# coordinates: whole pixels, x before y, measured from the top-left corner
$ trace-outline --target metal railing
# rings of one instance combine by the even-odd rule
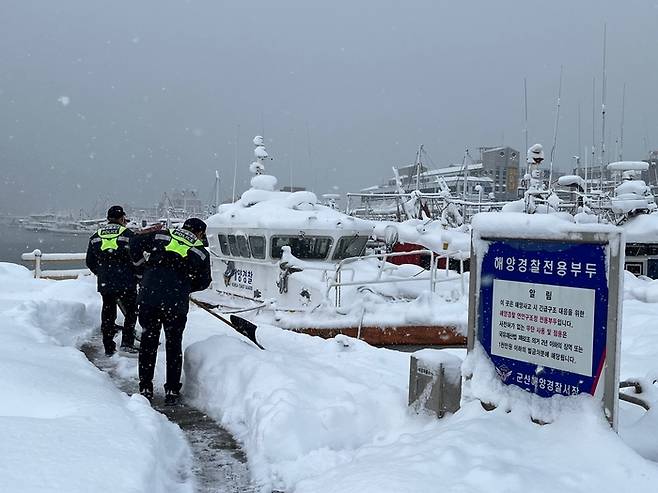
[[[460,293],[463,297],[466,291],[464,276],[464,252],[460,250],[449,251],[441,255],[429,250],[422,249],[404,252],[381,253],[343,259],[337,263],[322,261],[316,264],[298,258],[296,262],[287,262],[288,267],[298,268],[304,271],[315,271],[321,273],[321,281],[326,283],[325,299],[330,301],[330,290],[335,288],[335,307],[340,307],[341,301],[341,288],[348,286],[367,286],[377,284],[383,284],[428,281],[430,293],[436,292],[436,284],[443,282],[454,281],[456,278],[447,278],[450,259],[459,261],[459,271]],[[419,272],[421,275],[428,272],[428,276],[401,277],[382,279],[383,272],[394,270],[397,266],[386,261],[390,258],[408,256],[411,255],[428,256],[430,269]],[[375,279],[355,280],[356,266],[350,264],[369,259],[379,259],[381,262]],[[214,257],[224,262],[235,261],[259,265],[268,265],[273,268],[277,266],[281,267],[281,262],[275,263],[264,260],[257,260],[220,255],[213,253]],[[446,278],[437,279],[438,264],[441,259],[445,259],[445,266]],[[350,273],[351,275],[348,281],[342,281],[343,273]]]
[[[36,249],[32,252],[21,254],[21,260],[28,262],[34,262],[34,278],[39,279],[43,278],[54,279],[70,279],[75,278],[81,275],[90,275],[89,269],[72,269],[50,270],[43,270],[43,262],[55,262],[62,263],[79,262],[84,261],[86,257],[86,253],[42,253],[40,249]]]
[[[335,306],[340,308],[341,298],[341,288],[347,286],[366,286],[376,284],[399,283],[425,281],[429,281],[429,289],[431,293],[436,293],[436,284],[443,282],[453,281],[455,278],[448,278],[449,262],[451,258],[459,261],[460,265],[459,275],[461,296],[465,295],[464,270],[464,263],[463,252],[458,250],[445,252],[445,254],[439,255],[429,250],[422,249],[406,252],[381,253],[357,257],[351,257],[340,261],[336,267],[333,279],[328,282],[327,299],[331,288],[335,288]],[[400,257],[409,255],[430,256],[429,277],[416,277],[381,279],[385,270],[394,270],[393,263],[387,268],[387,259],[394,257]],[[355,268],[351,268],[353,278],[347,282],[342,282],[342,274],[345,265],[367,259],[379,259],[381,262],[375,279],[354,281]],[[445,266],[446,278],[437,279],[438,261],[445,258]],[[422,270],[419,274],[426,272]]]
[[[439,218],[450,204],[455,205],[466,220],[480,212],[498,211],[509,202],[504,201],[477,200],[470,200],[460,197],[448,196],[444,193],[427,193],[421,192],[417,194],[407,193],[402,194],[394,193],[348,193],[346,211],[348,215],[373,219],[385,219],[399,221],[403,220],[405,215],[403,204],[415,196],[421,200],[432,218]]]

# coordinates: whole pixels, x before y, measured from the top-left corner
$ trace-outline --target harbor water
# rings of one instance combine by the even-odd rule
[[[44,253],[76,253],[85,252],[90,234],[61,234],[43,231],[36,232],[13,226],[0,225],[0,262],[8,262],[17,263],[32,268],[33,263],[21,261],[21,254],[39,249]],[[48,269],[68,268],[67,269],[84,267],[80,261],[78,266],[68,262],[60,267],[56,264],[48,265]]]

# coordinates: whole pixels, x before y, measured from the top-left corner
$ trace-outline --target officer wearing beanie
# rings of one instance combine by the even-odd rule
[[[86,265],[97,277],[97,290],[101,294],[103,302],[101,317],[101,328],[105,352],[109,357],[116,352],[114,337],[119,326],[115,324],[117,313],[117,304],[121,304],[125,317],[124,325],[122,329],[121,349],[128,352],[138,352],[134,347],[135,334],[134,330],[137,318],[137,272],[130,255],[129,242],[134,235],[132,231],[126,227],[127,223],[126,214],[121,206],[112,206],[107,213],[108,224],[102,227],[91,236],[88,245],[86,257]]]
[[[205,239],[206,224],[198,218],[190,218],[184,222],[182,228],[171,229],[135,236],[130,243],[130,252],[134,263],[142,262],[146,258],[139,300],[139,320],[142,330],[139,359],[139,379],[140,393],[151,401],[153,394],[153,379],[161,328],[164,328],[166,343],[166,369],[165,404],[177,404],[180,395],[182,363],[182,338],[187,318],[190,293],[206,289],[211,283],[210,260]]]

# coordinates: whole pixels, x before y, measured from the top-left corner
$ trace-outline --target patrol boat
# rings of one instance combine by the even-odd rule
[[[254,174],[249,188],[235,203],[221,205],[217,213],[206,219],[209,245],[213,261],[213,290],[204,292],[202,301],[213,304],[224,313],[239,313],[254,322],[267,322],[282,328],[328,338],[341,334],[359,338],[374,345],[464,345],[466,332],[464,276],[438,267],[439,255],[425,249],[412,253],[427,257],[428,270],[416,265],[395,265],[390,260],[410,252],[366,254],[366,247],[378,223],[349,216],[329,206],[321,205],[314,193],[308,191],[284,192],[276,190],[277,181],[274,176],[263,174],[265,161],[269,159],[261,136],[254,137],[256,161],[249,167]]]

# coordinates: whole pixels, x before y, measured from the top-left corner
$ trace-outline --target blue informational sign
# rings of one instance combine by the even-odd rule
[[[477,337],[492,361],[501,380],[507,384],[513,384],[543,397],[584,393],[595,394],[605,364],[608,314],[608,294],[606,244],[536,240],[483,240],[487,247],[481,263],[479,303],[479,328]]]

